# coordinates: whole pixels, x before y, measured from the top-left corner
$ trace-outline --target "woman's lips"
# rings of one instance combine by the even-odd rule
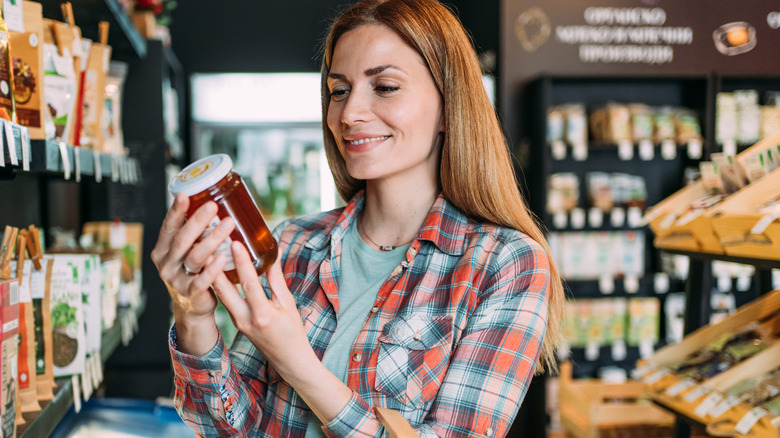
[[[361,138],[345,139],[344,141],[347,151],[352,152],[363,152],[369,150],[373,148],[390,137],[391,136],[375,136],[371,137],[365,137]]]

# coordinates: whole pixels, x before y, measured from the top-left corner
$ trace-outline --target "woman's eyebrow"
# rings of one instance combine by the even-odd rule
[[[387,64],[369,68],[364,71],[364,75],[369,76],[374,76],[388,69],[394,69],[402,71],[399,67],[391,64]],[[346,75],[339,73],[329,73],[328,78],[339,80],[347,80]]]

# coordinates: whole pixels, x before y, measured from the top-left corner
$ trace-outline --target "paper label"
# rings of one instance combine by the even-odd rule
[[[730,155],[732,156],[737,154],[737,144],[735,140],[733,139],[726,139],[725,141],[724,139],[723,147],[722,151],[724,155]]]
[[[775,208],[767,214],[762,217],[753,227],[750,232],[752,234],[763,234],[769,225],[780,217],[780,208]]]
[[[565,159],[567,154],[566,149],[566,144],[561,140],[554,140],[551,145],[551,150],[553,159],[557,160],[561,160]]]
[[[588,148],[586,143],[574,143],[572,153],[574,159],[577,161],[583,161],[587,160],[588,154]]]
[[[627,294],[634,294],[638,293],[640,286],[639,279],[637,275],[629,274],[624,275],[624,288]]]
[[[621,140],[618,144],[618,155],[621,160],[627,161],[633,159],[634,154],[634,150],[633,143],[629,140]]]
[[[16,144],[15,139],[13,133],[13,126],[12,122],[7,121],[3,121],[5,137],[7,146],[8,146],[10,163],[13,165],[18,165],[18,159],[16,149]]]
[[[93,150],[93,157],[95,177],[96,182],[101,182],[102,180],[102,171],[101,158],[100,153],[95,150]]]
[[[75,147],[73,148],[74,154],[74,167],[75,181],[80,183],[81,179],[81,170],[80,151],[80,147]]]
[[[553,224],[555,228],[560,229],[566,228],[566,227],[568,223],[568,216],[566,212],[556,212],[553,216]]]
[[[648,374],[658,369],[654,364],[648,364],[641,367],[636,368],[631,371],[631,377],[634,379],[639,379]]]
[[[720,393],[712,392],[695,408],[694,413],[699,417],[703,418],[724,398]]]
[[[79,413],[81,409],[81,401],[79,380],[79,376],[74,374],[71,377],[72,395],[74,403],[74,409],[75,413]]]
[[[596,228],[600,228],[603,224],[603,212],[600,208],[593,207],[588,210],[588,222],[591,227]]]
[[[24,171],[30,171],[30,142],[29,129],[26,127],[20,126],[21,135],[22,151],[22,163]]]
[[[609,274],[604,274],[599,277],[599,289],[602,294],[608,295],[613,293],[615,289],[615,280],[613,276]]]
[[[743,418],[736,424],[735,429],[737,432],[743,435],[747,435],[752,428],[760,419],[768,414],[767,411],[759,407],[753,409],[743,416]]]
[[[681,226],[685,225],[689,223],[698,217],[702,215],[705,211],[704,209],[696,209],[684,215],[676,221],[676,225]]]
[[[639,142],[638,146],[638,150],[640,159],[646,161],[650,161],[654,159],[654,146],[651,140],[645,139]]]
[[[667,368],[663,368],[665,369],[658,370],[649,375],[642,379],[647,384],[651,385],[658,382],[664,377],[670,374],[671,370]]]
[[[5,167],[5,147],[3,147],[2,143],[4,142],[0,141],[0,167]]]
[[[668,214],[667,214],[659,225],[659,228],[664,229],[670,228],[674,223],[678,216],[674,213],[670,213]]]
[[[685,402],[692,403],[710,392],[710,389],[705,386],[698,386],[693,390],[682,397]]]
[[[220,254],[224,254],[226,261],[226,263],[223,269],[225,271],[229,271],[235,269],[235,265],[232,254],[231,246],[232,240],[230,237],[227,237],[219,246],[215,251],[214,255]],[[210,233],[219,225],[220,221],[219,217],[215,216],[210,222],[208,227],[204,230],[202,234],[201,239],[203,239]]]
[[[3,0],[3,9],[2,14],[8,30],[20,33],[24,33],[23,7],[21,0]]]
[[[624,208],[616,207],[611,210],[610,215],[610,221],[613,227],[622,227],[625,223],[626,218],[626,214]]]
[[[585,211],[581,208],[575,208],[571,210],[571,226],[576,229],[580,229],[584,228],[585,224]]]
[[[612,345],[611,351],[612,355],[612,359],[616,361],[621,361],[625,359],[627,354],[627,350],[626,345],[624,340],[620,339],[615,341]]]
[[[63,164],[64,179],[69,180],[71,175],[71,165],[67,149],[67,145],[63,142],[59,142],[58,147],[59,145],[60,154]]]
[[[674,160],[677,155],[677,146],[674,140],[668,139],[661,142],[661,154],[663,159],[668,160]]]
[[[688,142],[687,149],[688,157],[691,159],[701,159],[703,150],[701,140],[697,139],[693,139]]]
[[[676,396],[685,390],[692,387],[696,385],[696,382],[687,378],[673,385],[666,389],[665,394],[672,396]]]
[[[641,209],[637,207],[629,207],[627,213],[627,221],[629,226],[633,228],[640,228],[643,224],[643,217]]]
[[[732,408],[740,403],[740,398],[733,396],[729,396],[723,400],[715,406],[709,411],[709,415],[716,418],[722,415]]]
[[[663,272],[659,272],[654,274],[654,291],[658,294],[663,294],[668,292],[670,287],[670,280],[668,274]]]
[[[600,355],[600,344],[593,342],[586,344],[585,352],[585,356],[586,360],[590,361],[594,361],[598,359]]]

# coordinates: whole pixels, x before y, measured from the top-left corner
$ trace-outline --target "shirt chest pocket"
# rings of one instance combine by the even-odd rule
[[[390,396],[407,405],[418,405],[429,401],[435,397],[440,387],[448,367],[452,345],[453,328],[451,316],[431,317],[412,316],[395,319],[386,324],[379,339],[380,344],[377,362],[375,387],[378,391]]]

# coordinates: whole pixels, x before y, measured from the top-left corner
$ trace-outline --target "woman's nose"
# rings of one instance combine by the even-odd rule
[[[344,125],[352,125],[356,123],[365,122],[371,119],[372,115],[370,107],[370,98],[363,93],[353,91],[347,98],[342,113],[341,120]]]

